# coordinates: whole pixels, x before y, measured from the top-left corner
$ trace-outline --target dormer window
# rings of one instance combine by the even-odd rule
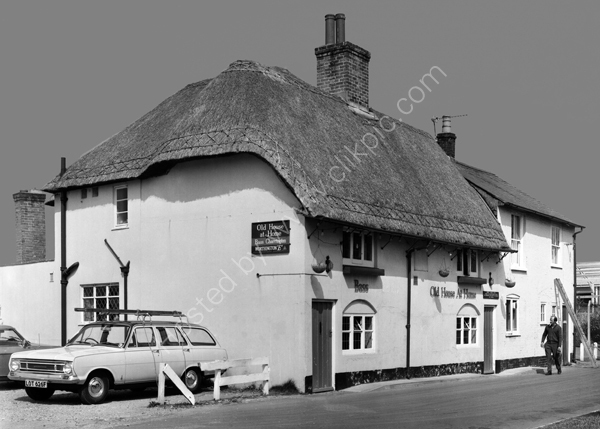
[[[478,251],[470,249],[463,249],[458,251],[457,260],[457,271],[460,275],[472,277],[479,277],[479,270]]]
[[[369,231],[351,230],[345,230],[343,234],[342,253],[344,265],[358,265],[366,267],[374,267],[374,241],[373,236]]]

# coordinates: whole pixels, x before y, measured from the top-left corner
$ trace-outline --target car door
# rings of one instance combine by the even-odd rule
[[[160,342],[160,350],[161,362],[169,365],[177,374],[181,376],[186,367],[186,363],[184,355],[184,347],[188,348],[180,332],[173,326],[164,326],[166,327],[157,326],[156,328]]]
[[[135,327],[125,350],[125,382],[129,384],[134,383],[141,383],[155,381],[158,377],[158,372],[161,360],[160,350],[157,345],[155,333],[153,328],[149,326],[139,326]]]

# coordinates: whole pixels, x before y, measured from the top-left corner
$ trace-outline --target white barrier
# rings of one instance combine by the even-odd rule
[[[158,380],[158,395],[157,402],[161,403],[165,403],[165,397],[164,393],[165,389],[165,376],[166,374],[173,383],[181,392],[191,404],[191,405],[195,405],[195,398],[193,394],[189,390],[169,365],[161,362],[159,369]]]
[[[249,383],[257,381],[264,381],[263,388],[263,394],[268,395],[269,391],[270,370],[268,357],[260,357],[260,358],[223,361],[204,362],[200,363],[202,371],[215,371],[214,386],[214,400],[220,400],[220,387],[225,385]],[[262,366],[262,372],[224,377],[221,376],[221,372],[230,368],[249,367],[251,366]]]

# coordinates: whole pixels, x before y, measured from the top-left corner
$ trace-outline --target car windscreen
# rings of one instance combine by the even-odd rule
[[[118,347],[123,347],[124,344],[129,332],[130,327],[125,325],[119,325],[105,324],[99,325],[96,324],[83,327],[78,334],[75,335],[67,345],[86,344],[94,346],[98,345]]]

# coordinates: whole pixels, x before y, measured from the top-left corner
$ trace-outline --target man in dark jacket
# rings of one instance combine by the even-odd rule
[[[552,375],[552,368],[553,360],[559,374],[561,374],[561,355],[562,333],[562,328],[557,323],[557,317],[552,315],[550,324],[545,327],[541,342],[541,347],[545,349],[547,360],[547,370],[546,375]],[[543,343],[547,338],[547,343]]]

